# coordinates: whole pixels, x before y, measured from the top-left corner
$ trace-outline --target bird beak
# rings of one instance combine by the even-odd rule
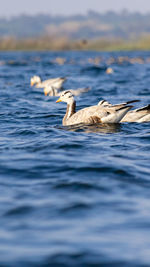
[[[35,85],[33,84],[35,83],[31,82],[31,86]]]
[[[63,101],[59,98],[56,102],[57,103],[61,102]]]
[[[47,92],[46,91],[44,92],[45,96],[47,96]]]

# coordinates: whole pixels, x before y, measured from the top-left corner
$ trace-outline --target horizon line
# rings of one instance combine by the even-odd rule
[[[104,15],[108,13],[114,13],[119,15],[125,13],[123,14],[128,14],[130,15],[135,14],[146,15],[150,14],[150,10],[145,12],[137,11],[131,11],[126,8],[123,8],[118,11],[112,10],[112,9],[100,12],[93,9],[90,9],[85,12],[86,13],[75,13],[65,14],[49,12],[50,13],[42,12],[38,12],[34,14],[33,14],[26,12],[21,12],[18,14],[4,15],[0,15],[0,19],[10,19],[15,17],[26,16],[30,16],[32,17],[42,15],[46,16],[59,17],[82,16],[86,16],[91,12],[101,15]]]

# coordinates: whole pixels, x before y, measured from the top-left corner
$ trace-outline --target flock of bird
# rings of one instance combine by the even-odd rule
[[[82,123],[85,124],[108,123],[131,122],[139,122],[137,123],[146,122],[150,122],[150,104],[141,108],[130,110],[134,107],[131,104],[140,100],[134,100],[119,104],[113,105],[108,102],[102,99],[97,105],[93,106],[87,107],[76,112],[76,102],[74,96],[81,95],[79,94],[87,92],[91,89],[88,87],[84,88],[72,89],[65,91],[62,88],[63,84],[66,80],[66,77],[61,77],[50,79],[43,81],[42,82],[40,76],[33,76],[31,79],[31,86],[35,86],[37,88],[44,88],[45,95],[54,96],[60,96],[56,103],[61,102],[67,102],[67,108],[66,113],[63,119],[63,125],[65,126],[78,124]]]

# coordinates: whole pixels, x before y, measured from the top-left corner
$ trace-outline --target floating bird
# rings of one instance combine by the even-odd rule
[[[150,120],[150,104],[141,108],[135,109],[131,111],[130,111],[122,118],[121,122],[149,122]],[[125,104],[130,104],[134,102],[139,102],[139,100],[135,100],[129,101],[128,102],[115,105],[113,105],[108,102],[104,100],[103,100],[98,103],[98,106],[105,107],[121,107]]]
[[[112,68],[110,67],[109,66],[106,70],[107,75],[108,74],[112,74],[114,72]]]
[[[144,106],[144,107],[133,110],[127,113],[125,117],[123,118],[121,122],[139,122],[137,123],[146,122],[150,122],[150,104],[146,106]]]
[[[35,85],[37,89],[38,88],[45,88],[47,86],[53,86],[57,89],[60,89],[65,81],[66,81],[66,78],[65,77],[61,77],[49,79],[42,82],[40,77],[38,76],[33,76],[31,79],[31,86]]]
[[[50,96],[60,96],[63,91],[61,92],[58,90],[53,86],[47,86],[44,88],[44,92],[45,96],[49,95]],[[79,88],[75,90],[73,89],[68,90],[72,93],[72,95],[77,96],[83,93],[87,92],[92,88],[88,87],[84,87],[86,88]]]
[[[60,96],[60,97],[56,102],[56,103],[61,102],[66,102],[67,104],[67,108],[66,113],[63,119],[63,124],[64,126],[69,125],[73,125],[82,123],[87,124],[106,123],[119,123],[121,120],[125,115],[125,114],[133,107],[125,104],[122,108],[110,107],[106,107],[95,105],[97,106],[92,106],[82,109],[77,112],[76,111],[76,103],[74,98],[71,92],[69,91],[64,91]]]

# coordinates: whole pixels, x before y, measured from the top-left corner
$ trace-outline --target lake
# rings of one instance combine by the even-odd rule
[[[68,78],[64,85],[64,89],[73,89],[90,86],[91,91],[76,97],[77,109],[96,104],[104,98],[112,103],[117,103],[135,99],[142,101],[134,104],[135,108],[150,104],[150,52],[110,52],[106,53],[94,52],[0,52],[0,86],[1,96],[0,123],[1,127],[0,138],[0,260],[0,266],[115,266],[150,266],[150,123],[123,123],[116,125],[102,125],[67,128],[62,126],[62,119],[66,110],[66,103],[55,104],[58,97],[46,97],[41,88],[30,87],[30,78],[34,75],[40,75],[43,80],[60,76]],[[107,67],[111,67],[115,71],[111,74],[106,74]]]

